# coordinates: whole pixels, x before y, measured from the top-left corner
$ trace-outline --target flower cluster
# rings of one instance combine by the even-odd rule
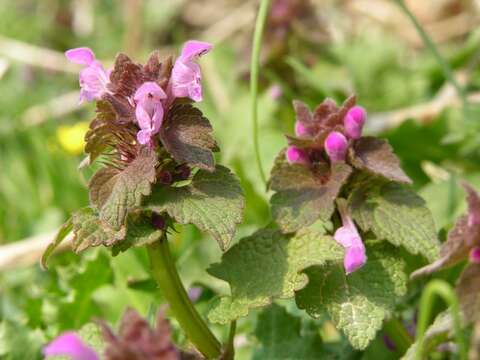
[[[152,330],[146,320],[141,317],[134,309],[127,309],[121,321],[118,335],[115,334],[109,326],[102,322],[98,323],[101,329],[103,341],[105,345],[102,356],[90,346],[84,343],[80,336],[75,333],[70,331],[64,333],[43,348],[43,353],[46,358],[61,356],[65,356],[72,360],[98,360],[102,358],[109,360],[122,360],[126,359],[139,360],[154,360],[158,359],[167,360],[174,360],[190,356],[193,360],[196,354],[187,354],[176,348],[171,339],[171,328],[169,323],[165,318],[163,310],[158,313],[156,327]]]
[[[176,61],[171,70],[171,74],[162,74],[166,78],[158,78],[158,72],[160,65],[154,55],[143,69],[139,66],[132,63],[125,55],[118,58],[114,69],[105,69],[90,49],[85,47],[68,50],[65,54],[70,61],[85,66],[80,73],[79,79],[81,90],[79,101],[108,100],[114,98],[116,103],[122,103],[124,108],[128,110],[134,109],[133,121],[139,129],[135,136],[139,144],[153,146],[153,138],[160,130],[165,114],[165,110],[178,98],[189,98],[196,102],[202,101],[201,74],[200,68],[196,61],[198,57],[206,53],[213,47],[209,43],[197,41],[189,41],[184,45],[181,55]],[[123,74],[125,70],[129,76],[133,73],[140,76],[127,77]]]
[[[328,99],[318,106],[313,115],[304,104],[298,101],[294,102],[297,118],[295,124],[295,137],[289,137],[291,145],[286,149],[286,159],[291,164],[301,164],[308,167],[313,167],[329,160],[331,164],[346,161],[348,149],[352,142],[361,138],[364,124],[366,120],[366,111],[360,106],[354,105],[354,98],[349,98],[341,108],[337,108],[336,103]],[[349,213],[346,203],[340,199],[336,204],[342,220],[342,226],[334,233],[334,239],[345,248],[344,268],[347,274],[355,271],[365,264],[367,259],[364,245],[352,218]]]
[[[326,112],[336,106],[332,101],[327,99],[312,115],[302,103],[296,101],[294,105],[297,111],[297,119],[295,125],[295,133],[298,140],[300,140],[300,146],[296,145],[290,145],[286,151],[287,160],[291,163],[296,163],[309,164],[320,159],[322,149],[324,149],[331,162],[345,161],[349,144],[349,141],[355,140],[361,138],[363,126],[366,120],[366,111],[360,106],[344,107],[340,111],[333,114]]]

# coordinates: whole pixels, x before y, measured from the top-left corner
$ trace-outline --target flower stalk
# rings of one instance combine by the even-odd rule
[[[258,77],[260,62],[260,55],[262,39],[270,2],[270,0],[261,0],[260,6],[257,17],[253,39],[253,46],[251,59],[250,76],[251,107],[251,111],[253,124],[253,136],[255,157],[260,176],[264,184],[266,184],[266,176],[264,171],[260,154],[258,132]]]
[[[417,344],[418,342],[415,358],[420,360],[423,359],[423,344],[426,331],[428,327],[434,300],[436,296],[440,297],[449,305],[449,309],[453,319],[454,330],[461,360],[467,359],[467,349],[461,328],[461,324],[459,304],[456,294],[450,285],[444,281],[440,280],[433,280],[425,287],[420,300],[420,309],[416,335],[418,339]]]
[[[221,353],[221,345],[215,337],[194,307],[180,279],[173,259],[171,254],[166,236],[163,236],[161,240],[147,246],[153,276],[166,299],[175,317],[186,334],[187,337],[204,356],[208,359],[214,359],[219,357]]]

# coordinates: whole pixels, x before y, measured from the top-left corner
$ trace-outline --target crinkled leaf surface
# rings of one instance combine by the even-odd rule
[[[338,163],[334,164],[331,170],[322,168],[320,173],[306,166],[298,164],[289,164],[285,159],[283,150],[277,158],[271,175],[270,184],[270,188],[276,192],[271,198],[270,202],[272,207],[272,215],[275,220],[283,231],[287,233],[296,231],[301,228],[310,225],[318,220],[327,221],[333,213],[335,200],[340,189],[347,179],[351,172],[351,167],[344,163]]]
[[[327,261],[343,258],[343,249],[329,236],[321,235],[315,232],[305,230],[293,236],[285,235],[277,230],[265,229],[257,232],[252,235],[241,240],[223,255],[220,263],[214,264],[207,270],[210,274],[228,282],[231,288],[231,296],[222,297],[211,310],[208,317],[212,322],[225,324],[240,317],[247,315],[250,309],[270,304],[273,298],[290,298],[294,296],[294,292],[304,287],[309,279],[300,272],[312,265],[322,265]]]
[[[152,224],[152,220],[150,215],[143,213],[135,213],[130,215],[127,217],[126,228],[126,234],[123,240],[113,245],[112,252],[114,256],[121,252],[125,251],[132,247],[140,247],[154,242],[160,239],[163,235],[163,231],[156,229]]]
[[[210,122],[203,115],[201,111],[188,104],[175,104],[170,109],[162,127],[160,134],[161,141],[167,150],[178,163],[186,163],[193,167],[197,167],[206,170],[213,171],[215,168],[214,159],[212,151],[217,151],[217,146],[212,134],[212,128]]]
[[[318,331],[305,331],[308,329],[302,329],[302,319],[291,315],[281,306],[274,304],[262,312],[258,317],[255,334],[261,345],[258,349],[255,349],[252,360],[294,360],[299,359],[308,360],[321,359],[324,354],[323,351],[322,341],[319,335]]]
[[[388,314],[394,310],[395,301],[407,292],[407,276],[404,270],[405,262],[397,255],[398,251],[392,246],[387,244],[377,245],[367,248],[368,261],[362,268],[347,276],[344,271],[342,262],[330,263],[323,266],[316,266],[305,271],[310,281],[307,286],[296,294],[296,301],[299,308],[305,309],[311,316],[318,317],[326,309],[337,328],[342,330],[354,348],[365,349],[371,340],[375,338],[377,332],[382,326],[383,321]]]
[[[362,186],[357,186],[349,198],[350,209],[354,219],[365,232],[371,230],[378,239],[386,240],[397,246],[403,246],[413,254],[421,254],[431,261],[438,259],[439,246],[433,218],[423,199],[410,189],[401,184],[391,182],[387,183],[372,183]]]
[[[217,165],[214,172],[202,170],[198,171],[189,185],[181,187],[157,186],[145,206],[147,208],[156,212],[160,213],[165,211],[179,223],[184,224],[193,224],[203,231],[207,232],[217,240],[222,250],[226,249],[235,233],[236,225],[242,221],[245,204],[244,194],[237,177],[227,168]]]
[[[400,162],[393,152],[393,151],[389,143],[385,140],[372,137],[362,137],[354,142],[352,147],[350,148],[349,157],[351,163],[355,167],[383,177],[396,182],[407,183],[412,183],[411,179],[404,173],[400,166]]]
[[[125,228],[123,228],[119,231],[112,228],[100,219],[93,209],[86,207],[72,214],[72,220],[74,237],[72,244],[73,250],[78,253],[88,248],[102,245],[107,246],[111,246],[125,238]]]
[[[140,205],[143,197],[150,194],[151,190],[151,184],[155,181],[156,173],[155,168],[157,164],[157,156],[155,152],[143,147],[138,156],[122,171],[117,173],[112,180],[104,181],[96,181],[90,184],[90,191],[94,198],[99,202],[103,202],[103,206],[99,210],[99,215],[101,219],[109,224],[112,228],[117,230],[121,228],[129,211]]]
[[[440,252],[440,258],[434,262],[412,273],[413,277],[429,274],[438,270],[452,266],[466,259],[473,248],[480,245],[480,223],[476,220],[480,218],[480,198],[477,192],[468,184],[463,184],[467,193],[468,213],[460,217],[456,223],[453,229],[449,232],[447,240],[442,245]]]
[[[453,320],[449,311],[447,310],[437,315],[434,321],[427,330],[424,337],[423,344],[423,353],[426,354],[433,350],[440,344],[447,341],[450,332],[453,328]],[[418,347],[418,342],[414,342],[410,347],[401,360],[417,360],[416,354]]]

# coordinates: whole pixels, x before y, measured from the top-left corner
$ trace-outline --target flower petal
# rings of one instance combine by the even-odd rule
[[[164,99],[167,97],[164,91],[156,82],[153,82],[149,81],[151,82],[146,82],[141,85],[137,90],[135,93],[134,98],[135,101],[139,102],[147,99],[151,96],[154,100],[161,101],[159,100]]]
[[[43,348],[43,353],[45,357],[54,356],[69,356],[71,360],[100,360],[96,353],[93,349],[85,345],[79,337],[73,332],[65,332]]]
[[[79,64],[88,66],[89,65],[95,60],[95,56],[93,52],[90,48],[84,47],[79,47],[81,48],[76,48],[65,51],[65,55],[69,61]]]
[[[347,275],[359,269],[366,263],[367,259],[365,252],[365,248],[362,242],[360,247],[356,247],[347,248],[345,252],[344,265],[345,271]]]
[[[194,40],[190,40],[185,43],[181,53],[180,59],[184,62],[188,62],[192,61],[196,58],[205,54],[210,51],[213,46],[212,44],[205,42],[198,41]]]

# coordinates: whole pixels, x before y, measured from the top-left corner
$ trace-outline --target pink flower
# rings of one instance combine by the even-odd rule
[[[344,267],[347,275],[357,270],[365,264],[367,259],[365,247],[354,223],[348,212],[347,205],[345,200],[338,200],[337,202],[342,221],[343,226],[337,229],[334,235],[334,239],[345,248]]]
[[[85,65],[85,68],[81,70],[79,77],[79,81],[81,89],[80,94],[80,102],[83,102],[84,100],[91,101],[95,99],[100,99],[104,93],[108,92],[107,87],[109,80],[109,71],[105,71],[101,63],[96,60],[94,54],[91,49],[85,47],[66,50],[65,55],[69,61],[82,65]]]
[[[181,56],[177,59],[173,68],[170,83],[171,90],[174,97],[188,97],[197,102],[202,101],[201,75],[200,66],[195,61],[202,55],[207,53],[213,47],[209,43],[192,40],[186,42],[182,50]]]
[[[297,137],[308,137],[311,135],[309,131],[303,122],[297,120],[295,123],[295,133]]]
[[[75,333],[71,332],[65,332],[43,348],[43,353],[46,358],[53,356],[69,356],[71,360],[98,360],[100,359],[96,353],[93,349],[85,345],[79,337]]]
[[[166,98],[166,94],[158,84],[154,82],[146,82],[139,87],[134,95],[134,98],[136,105],[135,113],[138,124],[141,130],[137,134],[137,139],[140,144],[149,144],[152,136],[159,132],[163,119],[164,112],[161,100]]]
[[[474,247],[470,252],[470,257],[469,255],[470,262],[480,264],[480,247]]]
[[[349,110],[344,119],[344,125],[346,134],[349,138],[353,139],[357,139],[361,137],[363,126],[366,120],[366,111],[360,106],[355,106]]]
[[[332,131],[326,138],[324,143],[325,149],[332,162],[344,161],[346,156],[348,145],[347,139],[345,137],[342,133],[336,131]]]
[[[283,91],[281,87],[277,84],[273,84],[268,90],[268,93],[271,99],[275,101],[280,99],[283,94]]]
[[[289,146],[287,149],[286,153],[286,157],[287,161],[291,164],[295,163],[304,164],[309,164],[309,159],[307,154],[305,150],[297,147],[295,146]]]

